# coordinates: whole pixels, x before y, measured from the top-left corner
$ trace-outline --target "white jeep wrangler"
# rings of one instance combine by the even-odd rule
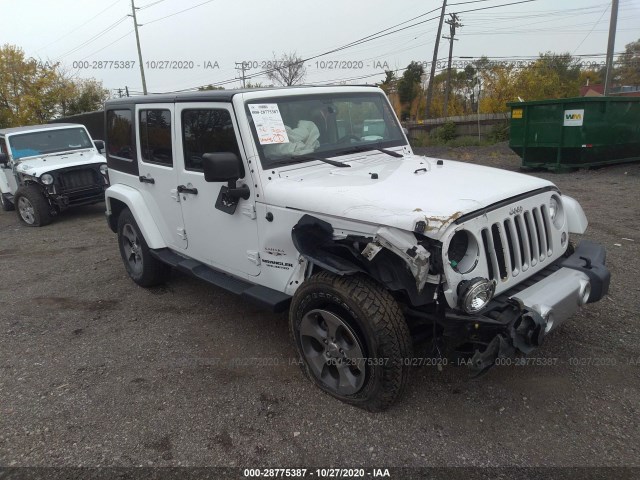
[[[0,204],[3,210],[10,211],[17,207],[17,213],[20,220],[28,226],[43,226],[51,222],[53,217],[70,206],[87,205],[104,201],[104,192],[108,185],[107,165],[104,157],[99,152],[104,148],[104,144],[100,139],[93,142],[85,127],[78,124],[52,124],[0,129]]]
[[[542,343],[545,336],[586,303],[597,301],[608,292],[609,278],[602,246],[586,241],[573,248],[569,233],[583,233],[588,223],[579,204],[543,179],[480,166],[415,156],[382,90],[371,87],[321,87],[206,92],[116,99],[106,102],[106,153],[112,184],[105,193],[109,227],[118,234],[119,247],[128,275],[141,286],[151,286],[167,280],[171,266],[277,311],[289,310],[290,329],[305,374],[321,389],[344,401],[373,411],[387,408],[404,389],[411,364],[436,364],[444,358],[423,359],[412,357],[413,341],[429,340],[434,351],[462,355],[479,373],[492,365],[497,358],[526,353]]]

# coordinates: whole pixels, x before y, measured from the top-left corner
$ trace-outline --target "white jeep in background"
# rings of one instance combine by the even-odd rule
[[[93,142],[85,127],[78,124],[50,124],[0,129],[0,205],[6,212],[16,208],[19,219],[28,226],[43,226],[51,222],[54,216],[71,206],[88,205],[104,201],[104,191],[108,185],[107,163],[100,152],[104,147],[104,142],[100,140]]]
[[[344,401],[373,411],[387,408],[402,392],[411,365],[439,365],[447,363],[441,352],[462,357],[477,373],[486,370],[499,358],[531,352],[553,330],[586,303],[598,301],[608,292],[610,274],[605,266],[605,250],[589,240],[573,246],[568,235],[584,233],[588,223],[578,202],[562,193],[550,181],[496,169],[414,155],[383,91],[372,87],[309,87],[276,89],[230,90],[114,99],[106,102],[106,154],[112,184],[105,193],[108,224],[118,235],[120,253],[129,276],[142,287],[167,281],[172,267],[277,311],[289,310],[290,330],[305,374],[322,390]],[[422,340],[435,352],[428,358],[413,357],[413,343]]]

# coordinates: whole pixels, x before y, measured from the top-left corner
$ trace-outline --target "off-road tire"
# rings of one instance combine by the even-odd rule
[[[118,217],[118,226],[117,228],[119,249],[126,271],[133,281],[139,285],[145,287],[149,287],[161,284],[167,281],[170,275],[170,267],[151,255],[150,250],[133,215],[129,209],[124,209]],[[135,234],[135,240],[130,237]]]
[[[43,194],[40,187],[36,185],[24,185],[18,188],[14,196],[14,204],[18,217],[23,224],[32,227],[38,227],[47,225],[52,222],[53,217],[51,211],[51,206]]]
[[[1,193],[0,194],[0,206],[3,211],[11,211],[15,209],[14,204],[9,201],[7,197],[7,194]]]
[[[324,271],[314,275],[304,282],[296,292],[292,300],[289,315],[290,334],[300,356],[300,363],[302,371],[314,384],[327,393],[345,402],[370,411],[382,411],[392,405],[405,389],[409,375],[410,358],[412,358],[412,342],[407,324],[398,304],[388,291],[364,275],[350,276],[337,276]],[[313,369],[305,357],[300,332],[301,324],[305,315],[317,309],[327,310],[341,316],[341,320],[348,324],[362,346],[365,359],[365,378],[363,386],[355,393],[348,395],[341,395],[328,386],[313,373]]]

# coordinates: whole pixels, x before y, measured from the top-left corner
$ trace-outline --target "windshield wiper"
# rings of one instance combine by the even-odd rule
[[[340,151],[341,154],[354,153],[358,153],[362,152],[375,150],[397,158],[402,158],[405,156],[400,153],[379,147],[371,145],[362,145],[360,146],[356,146],[341,150]]]
[[[270,164],[270,166],[292,164],[297,163],[297,160],[301,160],[308,161],[316,160],[324,162],[337,167],[351,167],[351,165],[341,162],[325,158],[307,155],[301,155],[297,156],[292,156],[275,162]]]
[[[75,153],[82,150],[87,150],[91,148],[92,147],[82,147],[80,148],[75,148],[77,149],[59,151],[49,152],[45,152],[34,156],[46,157],[53,156],[57,156],[68,155],[72,153]]]

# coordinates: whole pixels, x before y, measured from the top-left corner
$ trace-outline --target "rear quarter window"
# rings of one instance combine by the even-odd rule
[[[133,140],[132,115],[131,110],[109,110],[107,113],[107,152],[109,156],[119,159],[132,160],[136,159],[135,150]]]

